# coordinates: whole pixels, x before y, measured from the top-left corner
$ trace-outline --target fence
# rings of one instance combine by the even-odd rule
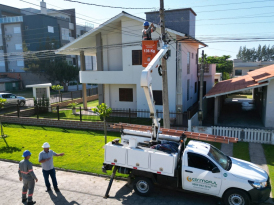
[[[61,92],[59,96],[59,94],[51,95],[50,99],[50,103],[54,103],[61,102],[69,100],[78,99],[76,98],[80,98],[84,97],[82,95],[82,93],[83,95],[82,90],[77,90],[79,91],[74,91],[62,93]],[[86,95],[88,96],[97,95],[98,93],[98,89],[97,87],[95,88],[91,88],[86,90]]]
[[[29,106],[24,106],[14,105],[12,106],[8,106],[2,109],[0,115],[18,117],[18,118],[23,117],[41,119],[69,120],[84,122],[98,122],[103,120],[98,115],[93,112],[91,108],[85,109],[81,105],[74,108],[70,106],[53,106],[49,107]],[[127,109],[117,109],[113,108],[113,111],[110,115],[106,120],[111,123],[116,123],[120,122],[136,124],[145,125],[151,125],[152,121],[150,117],[150,113],[149,110]],[[170,116],[171,126],[182,127],[187,127],[188,117],[192,115],[192,110],[182,113],[174,112],[170,112]],[[160,121],[161,127],[163,124],[163,111],[157,111],[157,117],[162,119]]]
[[[272,130],[252,129],[247,128],[243,128],[223,127],[219,127],[213,126],[212,129],[212,134],[214,135],[218,135],[231,137],[235,137],[246,142],[254,142],[259,143],[274,144],[274,131]]]

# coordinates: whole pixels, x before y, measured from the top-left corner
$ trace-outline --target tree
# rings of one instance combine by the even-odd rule
[[[61,61],[53,63],[52,64],[52,65],[45,68],[44,71],[46,75],[47,75],[49,79],[55,82],[56,81],[60,82],[60,84],[64,86],[64,91],[66,91],[68,90],[68,86],[69,81],[77,80],[79,74],[79,70],[78,67],[74,67],[73,65],[69,65],[66,61]]]
[[[60,97],[60,92],[63,88],[63,86],[58,85],[55,85],[51,86],[52,89],[58,91],[59,93],[59,101],[60,103],[60,99],[61,95]]]
[[[233,70],[233,61],[229,60],[228,59],[232,56],[226,55],[224,55],[220,57],[216,56],[206,56],[205,61],[205,63],[212,64],[216,64],[216,72],[218,72],[222,73],[223,79],[229,79],[229,74],[231,74]],[[201,58],[199,58],[199,62],[201,62]]]
[[[100,116],[100,118],[103,118],[104,122],[104,127],[105,141],[105,145],[107,142],[107,132],[106,121],[106,117],[110,117],[108,116],[112,113],[112,109],[105,104],[106,103],[101,103],[101,104],[96,106],[96,108],[93,108],[92,111]]]

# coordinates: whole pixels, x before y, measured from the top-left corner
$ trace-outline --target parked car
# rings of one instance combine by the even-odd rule
[[[17,104],[21,106],[24,106],[26,101],[26,99],[25,98],[21,96],[17,96],[11,93],[0,93],[0,98],[8,100],[6,102],[6,104],[14,104],[18,105]]]

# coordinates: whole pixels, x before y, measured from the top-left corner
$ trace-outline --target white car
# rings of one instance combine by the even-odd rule
[[[26,101],[26,99],[25,98],[21,96],[17,96],[11,93],[0,93],[0,98],[8,100],[6,102],[6,104],[14,104],[18,105],[17,104],[21,106],[24,106]]]

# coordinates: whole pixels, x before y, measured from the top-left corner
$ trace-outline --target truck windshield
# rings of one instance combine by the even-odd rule
[[[208,153],[208,156],[211,158],[217,163],[224,169],[227,170],[229,166],[228,157],[223,153],[219,150],[213,146],[210,146],[210,149]]]

